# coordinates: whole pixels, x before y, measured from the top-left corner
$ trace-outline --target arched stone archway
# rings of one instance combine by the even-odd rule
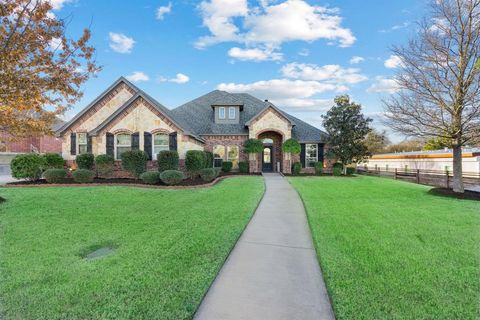
[[[275,131],[270,130],[268,131],[264,131],[258,134],[257,139],[261,140],[264,144],[264,149],[258,156],[259,161],[257,161],[258,165],[258,172],[284,172],[283,168],[284,162],[282,149],[283,135]]]

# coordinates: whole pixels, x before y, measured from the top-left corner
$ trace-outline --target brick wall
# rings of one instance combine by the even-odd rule
[[[208,136],[202,136],[205,140],[205,151],[213,152],[214,145],[220,145],[225,147],[225,160],[227,160],[227,146],[231,146],[234,145],[238,146],[239,150],[239,161],[248,161],[248,154],[245,153],[243,149],[244,143],[248,138],[248,136],[244,135],[210,135]]]
[[[41,153],[54,152],[61,153],[61,139],[51,136],[44,135],[42,136],[33,136],[22,138],[16,139],[12,139],[11,136],[3,132],[0,136],[0,142],[1,148],[0,152],[28,153],[35,151]]]

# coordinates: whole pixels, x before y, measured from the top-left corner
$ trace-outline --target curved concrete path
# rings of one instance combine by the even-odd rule
[[[318,263],[302,202],[297,193],[284,177],[277,174],[264,174],[266,185],[266,192],[255,214],[225,263],[197,311],[194,319],[223,320],[236,319],[263,320],[300,319],[304,320],[315,319],[334,319],[334,317]]]

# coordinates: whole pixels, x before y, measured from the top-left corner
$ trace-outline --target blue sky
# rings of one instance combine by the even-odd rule
[[[84,85],[84,98],[66,115],[70,118],[120,76],[126,76],[168,108],[173,108],[215,89],[250,93],[261,99],[268,99],[284,110],[321,128],[321,115],[331,106],[336,95],[348,93],[354,101],[362,104],[367,115],[376,118],[382,110],[381,99],[396,90],[391,78],[395,73],[398,62],[391,54],[390,49],[392,45],[405,43],[415,32],[415,23],[426,11],[426,1],[400,0],[395,1],[373,0],[325,1],[277,0],[250,1],[244,0],[162,1],[51,0],[57,17],[69,19],[68,34],[78,36],[84,27],[90,26],[92,33],[91,43],[97,48],[97,61],[104,69]],[[402,138],[390,135],[395,142]],[[377,120],[374,125],[381,128]]]

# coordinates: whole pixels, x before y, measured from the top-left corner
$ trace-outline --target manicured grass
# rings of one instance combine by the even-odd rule
[[[0,318],[15,319],[190,319],[201,300],[253,213],[264,191],[262,177],[239,177],[228,179],[211,188],[184,190],[165,190],[123,187],[68,187],[0,189],[0,194],[8,200],[0,205]],[[93,260],[83,259],[84,254],[104,246],[117,248],[114,254]]]
[[[479,319],[480,313],[480,202],[439,197],[428,194],[429,187],[398,181],[372,177],[337,178],[329,177],[307,178],[290,178],[290,182],[295,186],[304,200],[318,256],[335,312],[338,319]]]

